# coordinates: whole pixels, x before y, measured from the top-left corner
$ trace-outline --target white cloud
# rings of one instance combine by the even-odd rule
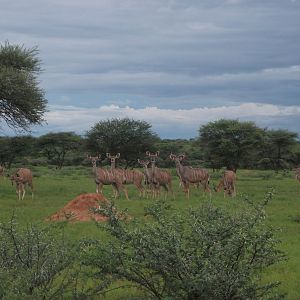
[[[118,105],[111,105],[101,106],[97,108],[83,108],[71,106],[53,106],[46,116],[48,125],[44,127],[35,129],[41,133],[44,131],[73,131],[83,134],[99,121],[114,118],[122,118],[127,117],[148,122],[153,125],[153,130],[163,137],[179,137],[186,138],[195,137],[200,126],[208,122],[223,118],[228,119],[255,120],[259,126],[260,120],[265,120],[269,118],[275,119],[281,117],[300,116],[300,106],[278,106],[270,104],[245,103],[240,105],[232,106],[223,106],[210,108],[206,107],[202,107],[190,109],[161,109],[157,107],[133,108],[128,106],[122,107]]]

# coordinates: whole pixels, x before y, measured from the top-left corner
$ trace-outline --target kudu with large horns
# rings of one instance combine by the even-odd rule
[[[123,183],[124,179],[122,175],[114,170],[112,169],[106,169],[98,167],[97,166],[97,162],[100,161],[101,155],[97,155],[99,156],[87,156],[87,159],[91,161],[94,175],[95,175],[96,191],[96,193],[102,193],[103,185],[112,185],[115,191],[115,197],[119,197],[120,193],[120,189],[121,190],[123,191],[125,195],[127,200],[129,199],[128,196],[127,190],[124,186]]]
[[[119,168],[116,168],[116,160],[120,157],[120,153],[119,153],[115,155],[111,155],[110,153],[106,153],[107,158],[110,160],[111,165],[111,169],[116,170],[114,171],[119,172],[123,179],[123,184],[131,184],[135,185],[139,192],[140,197],[144,195],[144,186],[143,188],[144,175],[143,173],[137,170],[131,170]]]
[[[205,192],[207,192],[211,193],[211,191],[209,187],[209,183],[210,177],[208,172],[206,169],[198,168],[193,168],[189,166],[183,166],[181,162],[187,157],[183,154],[180,155],[170,154],[170,159],[174,161],[176,166],[177,173],[183,186],[183,190],[189,200],[190,190],[190,184],[200,184],[202,185]]]

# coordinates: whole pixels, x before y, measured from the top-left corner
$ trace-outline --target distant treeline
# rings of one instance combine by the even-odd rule
[[[106,153],[116,154],[120,153],[118,165],[127,168],[138,167],[137,158],[145,158],[145,151],[160,151],[158,166],[163,167],[174,167],[174,163],[168,158],[171,153],[177,154],[183,153],[187,156],[185,164],[195,166],[201,166],[215,169],[226,168],[235,170],[239,168],[258,168],[279,170],[292,168],[300,163],[300,144],[296,133],[285,130],[274,130],[258,128],[254,122],[241,122],[237,120],[218,120],[199,127],[199,135],[193,139],[161,139],[153,132],[149,123],[126,118],[122,119],[113,119],[97,122],[83,137],[72,132],[49,133],[38,137],[29,136],[0,137],[0,163],[9,169],[13,164],[30,165],[52,165],[58,168],[68,165],[88,165],[89,163],[86,159],[87,155],[102,155],[102,165],[107,165]]]

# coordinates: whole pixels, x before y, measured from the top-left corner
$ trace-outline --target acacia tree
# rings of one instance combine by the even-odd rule
[[[4,165],[8,168],[10,168],[12,164],[17,160],[15,159],[21,158],[27,155],[32,155],[34,151],[35,139],[31,136],[17,136],[15,137],[0,137],[0,165]]]
[[[250,162],[257,151],[258,146],[262,144],[264,134],[264,130],[258,127],[252,122],[241,122],[237,120],[228,120],[222,119],[207,124],[200,127],[199,134],[199,140],[200,144],[203,148],[205,161],[211,161],[211,166],[215,168],[220,168],[224,166],[235,171],[243,164],[248,166],[254,164],[254,162]]]
[[[121,158],[125,163],[125,167],[132,166],[136,164],[137,159],[144,155],[146,151],[154,149],[154,144],[158,139],[157,135],[151,130],[151,126],[148,122],[126,118],[120,119],[117,118],[99,122],[92,127],[90,131],[88,131],[86,135],[87,139],[87,149],[91,152],[104,154],[108,152],[115,153],[121,153]]]
[[[61,169],[63,167],[67,153],[81,147],[81,137],[72,132],[61,132],[59,133],[50,133],[39,137],[37,143],[38,147],[47,158],[49,162],[57,165],[57,168]]]
[[[281,129],[277,130],[268,130],[265,135],[264,146],[261,154],[263,157],[259,162],[262,166],[270,167],[275,170],[283,169],[289,167],[289,163],[295,161],[294,156],[296,155],[293,151],[293,147],[297,145],[297,137],[298,137],[297,133],[291,132],[284,130]]]
[[[43,116],[46,110],[46,106],[47,102],[44,91],[39,87],[37,77],[41,71],[41,60],[37,57],[39,49],[35,48],[28,49],[23,46],[16,45],[12,45],[6,42],[2,45],[0,45],[0,121],[4,120],[8,126],[17,130],[28,131],[30,125],[40,124],[44,121]]]
[[[187,299],[191,300],[204,299],[228,300],[233,299],[283,299],[276,289],[278,282],[264,283],[261,277],[264,270],[285,258],[284,254],[278,249],[278,241],[275,236],[275,231],[266,225],[264,207],[272,198],[273,194],[271,190],[260,204],[253,204],[246,196],[244,209],[239,213],[233,215],[227,211],[216,207],[211,203],[203,204],[199,207],[194,209],[189,208],[180,213],[168,203],[159,201],[146,208],[145,212],[149,218],[153,217],[152,222],[141,223],[138,219],[133,225],[122,221],[126,215],[122,214],[111,203],[105,208],[100,208],[99,212],[109,217],[108,222],[102,226],[112,237],[108,242],[93,240],[83,242],[80,251],[83,264],[90,268],[94,283],[98,282],[100,290],[106,282],[114,282],[113,288],[126,288],[134,286],[145,293],[135,299]]]

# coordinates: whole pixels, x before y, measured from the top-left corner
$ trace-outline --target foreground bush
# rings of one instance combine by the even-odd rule
[[[71,248],[67,245],[61,229],[53,225],[49,226],[27,225],[26,229],[19,228],[14,217],[6,224],[0,224],[0,299],[60,299],[63,295],[67,293],[69,287],[73,284],[74,278],[70,271],[70,268],[73,261]]]
[[[134,286],[143,291],[148,298],[161,299],[277,299],[282,297],[276,293],[277,282],[265,283],[261,280],[263,270],[284,258],[283,253],[277,250],[278,242],[274,237],[274,230],[266,226],[265,219],[264,207],[273,195],[268,193],[262,205],[255,206],[248,202],[247,207],[244,211],[233,215],[208,203],[196,209],[186,210],[182,215],[175,212],[163,202],[157,203],[146,210],[151,219],[146,224],[137,222],[123,222],[112,205],[103,210],[110,217],[110,221],[104,228],[111,235],[111,239],[105,244],[96,241],[83,243],[82,247],[83,259],[84,264],[93,268],[95,272],[91,276],[98,280],[100,289],[108,282],[115,282],[114,288],[125,288]],[[116,282],[123,283],[116,286]]]

